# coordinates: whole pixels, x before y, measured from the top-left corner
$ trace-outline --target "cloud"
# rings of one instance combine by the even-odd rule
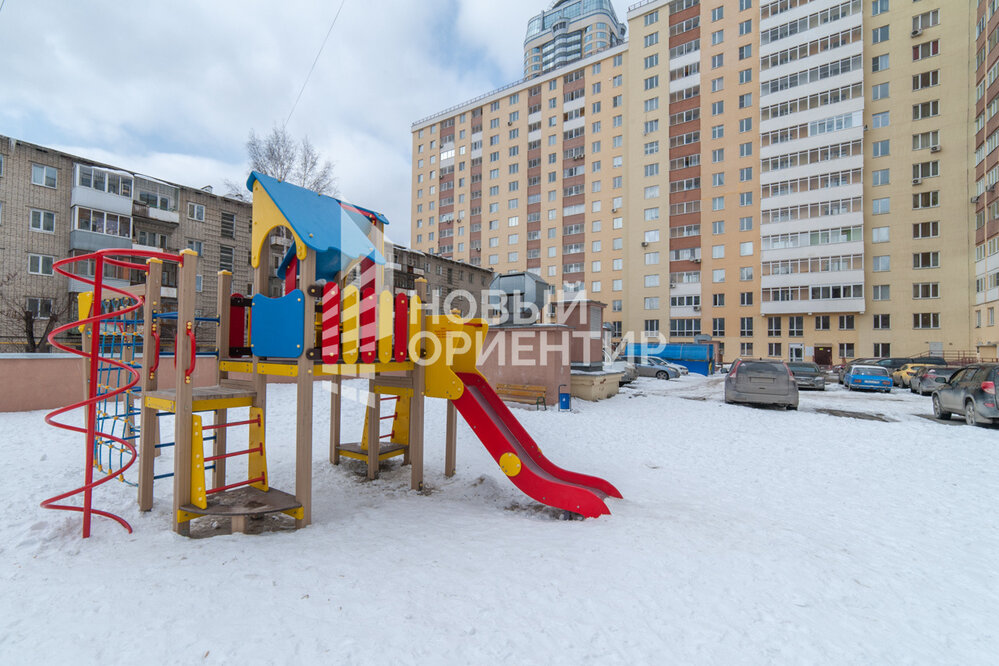
[[[0,62],[4,63],[4,84],[0,88],[0,133],[195,187],[210,184],[222,192],[226,179],[240,183],[245,177],[245,141],[251,128],[262,134],[286,120],[339,4],[317,0],[287,0],[282,3],[179,0],[168,3],[123,3],[115,1],[9,0],[0,16]],[[390,236],[401,243],[409,242],[411,175],[411,122],[520,78],[522,74],[522,45],[527,20],[542,9],[540,3],[523,0],[496,3],[473,0],[430,0],[418,4],[393,0],[348,0],[287,128],[295,136],[308,135],[316,148],[334,161],[342,197],[384,212],[392,222]]]

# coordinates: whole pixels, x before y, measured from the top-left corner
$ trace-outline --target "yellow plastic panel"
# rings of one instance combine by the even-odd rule
[[[219,364],[220,371],[227,372],[234,372],[253,373],[253,366],[252,362],[246,361],[247,362],[239,361],[221,361]]]
[[[192,421],[193,425],[192,429],[191,482],[190,488],[191,504],[202,509],[207,509],[207,500],[205,474],[203,427],[202,417],[198,415],[192,415]]]
[[[265,441],[265,426],[263,410],[258,407],[251,407],[250,412],[250,420],[259,420],[259,425],[251,423],[249,427],[249,449],[261,448],[260,452],[248,454],[248,478],[251,479],[263,476],[263,481],[249,484],[253,487],[263,491],[269,491],[267,472]]]
[[[253,191],[252,225],[251,234],[251,265],[255,268],[259,266],[261,248],[265,242],[269,242],[269,235],[273,229],[280,226],[288,229],[296,243],[296,254],[299,260],[305,259],[308,249],[294,230],[290,226],[282,213],[270,198],[263,186],[258,182],[254,182]]]
[[[378,349],[377,358],[382,363],[387,363],[393,361],[392,346],[393,340],[394,298],[390,290],[383,290],[379,295],[377,317],[377,345]]]
[[[356,286],[350,285],[343,290],[341,319],[342,323],[341,348],[341,358],[344,363],[353,364],[357,362],[359,350],[360,317],[360,295]]]

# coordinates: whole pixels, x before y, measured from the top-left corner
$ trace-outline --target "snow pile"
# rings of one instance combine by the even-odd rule
[[[278,530],[256,535],[228,535],[224,520],[214,538],[189,540],[169,532],[170,480],[157,481],[155,511],[139,514],[134,489],[114,482],[97,490],[95,506],[120,512],[134,525],[133,536],[107,520],[95,519],[92,539],[80,540],[80,516],[41,510],[37,502],[81,482],[82,438],[46,427],[39,412],[0,415],[0,455],[8,515],[0,542],[0,663],[190,662],[219,663],[495,663],[505,660],[532,663],[692,663],[852,662],[993,663],[999,651],[999,472],[999,430],[929,421],[929,400],[901,392],[876,397],[831,388],[825,393],[803,393],[798,413],[723,404],[721,378],[686,377],[666,382],[644,378],[604,403],[573,402],[575,414],[513,410],[552,461],[563,468],[604,477],[621,489],[625,500],[608,500],[613,516],[569,522],[517,492],[464,424],[459,427],[458,474],[443,478],[445,403],[427,400],[426,492],[410,492],[408,469],[393,461],[373,484],[364,480],[361,463],[328,464],[328,393],[316,391],[313,525],[302,531]],[[272,486],[293,493],[294,386],[276,385],[268,393],[268,454]],[[345,437],[360,438],[362,406],[346,401],[343,424]],[[816,409],[881,415],[882,421],[838,417]],[[169,453],[156,462],[158,472],[170,471]]]

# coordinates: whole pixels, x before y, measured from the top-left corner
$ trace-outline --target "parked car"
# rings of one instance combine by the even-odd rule
[[[964,415],[965,422],[969,425],[994,423],[999,417],[999,410],[996,405],[996,383],[999,372],[999,364],[972,364],[959,369],[944,383],[934,390],[932,397],[934,416],[939,419],[949,420],[952,413],[960,413]]]
[[[856,364],[875,364],[878,359],[872,358],[863,358],[861,359],[855,359],[843,364],[839,367],[837,372],[838,376],[837,380],[839,384],[844,384],[844,378],[850,366]]]
[[[658,361],[662,363],[676,371],[681,375],[689,375],[689,369],[684,365],[665,360],[663,359],[657,358]]]
[[[949,378],[958,370],[958,368],[935,366],[925,366],[914,375],[910,382],[910,391],[922,395],[927,395],[932,393],[941,384],[946,383]]]
[[[725,403],[742,403],[765,404],[783,406],[787,409],[797,409],[799,401],[798,387],[787,365],[781,361],[750,359],[739,359],[733,363],[732,367],[725,380]]]
[[[892,381],[888,369],[879,365],[850,364],[844,378],[844,384],[848,390],[874,390],[889,393],[892,387]]]
[[[605,371],[610,372],[619,372],[623,375],[618,384],[625,384],[634,381],[638,376],[635,366],[631,363],[619,358],[612,357],[610,353],[605,349],[603,352],[603,366]]]
[[[893,384],[902,387],[908,387],[911,379],[918,370],[931,366],[931,364],[914,362],[905,364],[900,367],[892,373]]]
[[[639,376],[648,376],[666,380],[676,378],[680,376],[679,372],[671,367],[664,361],[655,357],[626,357],[625,360],[633,364]]]
[[[825,390],[825,374],[818,365],[814,363],[796,362],[789,362],[788,366],[799,389],[810,389]]]

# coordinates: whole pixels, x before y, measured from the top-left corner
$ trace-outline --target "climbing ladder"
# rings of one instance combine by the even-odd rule
[[[361,441],[353,443],[342,443],[334,448],[333,464],[339,464],[340,456],[369,463],[370,456],[375,456],[379,462],[398,456],[404,456],[404,463],[408,463],[411,389],[377,384],[373,380],[369,386],[368,401]],[[372,433],[378,433],[376,446],[372,447],[370,440]],[[393,408],[389,414],[383,413],[382,406],[388,403]],[[387,421],[391,421],[387,433],[382,426]],[[378,422],[372,428],[372,419]]]

